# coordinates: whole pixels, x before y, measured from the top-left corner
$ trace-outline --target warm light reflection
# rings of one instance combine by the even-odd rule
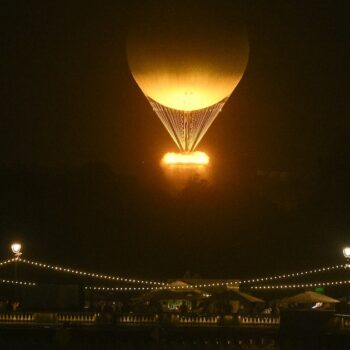
[[[185,153],[166,153],[161,161],[165,164],[170,165],[207,165],[209,162],[209,158],[207,154],[203,152],[195,151],[197,152]]]

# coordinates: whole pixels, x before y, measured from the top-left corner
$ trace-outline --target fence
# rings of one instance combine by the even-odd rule
[[[193,316],[189,315],[183,316],[173,314],[172,316],[171,314],[170,322],[176,325],[187,326],[193,325],[200,326],[210,326],[217,325],[220,318],[219,316]]]
[[[252,317],[246,316],[238,316],[238,324],[244,326],[273,326],[279,326],[280,322],[280,318],[278,317],[255,316]]]
[[[223,326],[276,327],[278,327],[280,322],[279,317],[253,316],[227,316],[223,317],[215,315],[200,316],[196,315],[165,314],[161,316],[154,314],[147,315],[127,314],[120,315],[89,313],[74,313],[70,312],[60,313],[41,313],[17,312],[15,313],[0,313],[0,324],[39,324],[62,325],[66,324],[75,325],[116,324],[122,326],[144,326],[158,324],[166,324],[170,326],[177,326],[184,327],[197,326],[204,327]],[[350,328],[350,319],[343,320],[343,328]]]
[[[76,324],[95,324],[99,314],[79,313],[26,313],[17,312],[15,313],[0,313],[0,324],[30,324],[61,324],[65,323]]]
[[[127,315],[122,315],[118,317],[117,318],[117,323],[118,323],[122,325],[142,325],[153,324],[158,323],[159,319],[158,315],[137,315],[129,314]]]
[[[34,320],[34,314],[32,313],[1,313],[0,316],[0,323],[24,323],[33,322]]]

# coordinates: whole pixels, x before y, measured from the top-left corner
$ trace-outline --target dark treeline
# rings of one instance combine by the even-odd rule
[[[340,258],[339,250],[348,237],[349,217],[348,197],[350,192],[349,169],[349,150],[342,149],[320,160],[318,168],[308,174],[285,172],[263,171],[253,172],[245,176],[245,183],[214,184],[195,177],[189,180],[188,185],[176,193],[168,191],[166,180],[156,186],[144,183],[136,178],[115,172],[108,165],[100,163],[90,163],[80,167],[67,169],[50,168],[46,169],[21,166],[13,167],[2,167],[0,171],[0,212],[1,252],[3,256],[8,255],[8,245],[13,238],[23,240],[26,256],[42,260],[131,275],[158,278],[182,276],[186,271],[199,274],[203,277],[237,277],[305,267],[305,261],[311,266],[334,261]]]

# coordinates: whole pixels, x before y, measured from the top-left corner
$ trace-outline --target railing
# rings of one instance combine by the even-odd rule
[[[121,324],[122,325],[140,325],[153,324],[158,323],[159,319],[158,315],[137,315],[129,314],[127,315],[122,315],[118,317],[117,318],[117,323]]]
[[[278,317],[255,316],[252,317],[248,316],[247,316],[238,316],[238,324],[244,326],[270,326],[268,327],[275,326],[279,326],[280,322],[280,318]]]
[[[190,315],[168,314],[159,315],[155,314],[144,315],[131,314],[115,315],[111,314],[59,312],[60,313],[41,313],[17,312],[15,313],[0,313],[0,324],[22,324],[53,325],[62,325],[67,324],[71,325],[84,326],[99,324],[116,324],[120,326],[143,326],[159,324],[166,324],[170,326],[188,327],[193,326],[207,327],[222,326],[278,327],[280,322],[279,317],[253,316],[233,316],[201,315]],[[344,319],[342,322],[343,328],[350,328],[350,319]]]
[[[0,323],[24,323],[33,322],[34,318],[34,314],[32,313],[1,313],[0,316]]]
[[[15,313],[0,313],[0,324],[8,323],[17,324],[25,323],[42,324],[60,324],[64,323],[77,324],[92,324],[96,322],[98,314],[74,313],[27,313],[17,312]]]
[[[73,313],[75,314],[69,313],[61,313],[57,314],[57,321],[60,323],[84,324],[91,324],[96,323],[97,319],[99,316],[99,314],[93,313],[94,314],[87,313],[89,314],[83,313]]]
[[[192,316],[188,315],[188,316],[177,315],[173,314],[170,319],[171,323],[176,324],[174,325],[188,326],[192,325],[209,326],[217,325],[221,317],[217,316]]]
[[[54,327],[67,325],[74,326],[90,327],[96,325],[115,325],[121,327],[144,327],[158,325],[165,325],[171,327],[227,327],[268,328],[275,329],[279,327],[280,323],[280,318],[276,316],[257,315],[253,316],[247,315],[229,315],[225,316],[209,315],[181,315],[173,313],[159,315],[155,314],[123,314],[101,313],[85,313],[63,312],[54,313],[46,312],[20,312],[10,312],[0,313],[0,325],[17,325],[50,326]],[[330,322],[329,327],[335,330],[350,332],[350,315],[334,315]]]

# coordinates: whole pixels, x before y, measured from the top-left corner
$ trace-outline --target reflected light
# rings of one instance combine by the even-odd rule
[[[319,308],[323,306],[323,303],[321,302],[317,302],[313,307],[312,305],[312,309],[314,309]]]
[[[209,162],[209,158],[207,154],[203,152],[197,151],[196,152],[186,153],[173,153],[173,152],[165,154],[161,162],[167,165],[207,165]]]

